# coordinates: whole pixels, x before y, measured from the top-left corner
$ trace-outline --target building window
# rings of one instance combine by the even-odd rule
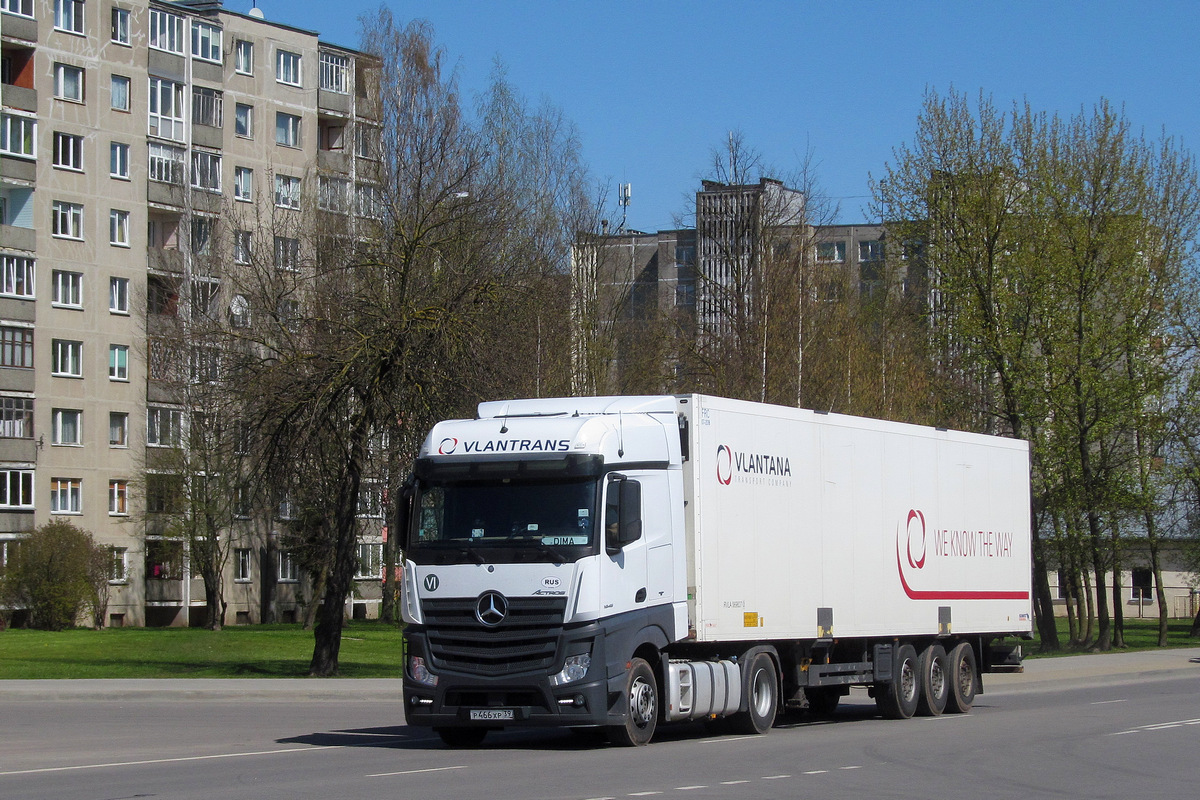
[[[129,169],[130,147],[128,144],[113,142],[110,145],[110,177],[125,180],[129,180]]]
[[[192,187],[220,194],[221,188],[221,156],[215,153],[200,151],[194,151],[192,157]]]
[[[182,440],[182,414],[181,410],[159,407],[147,407],[147,442],[148,446],[169,447],[178,447]]]
[[[82,286],[83,274],[74,272],[55,270],[52,273],[52,304],[59,307],[82,308]]]
[[[378,148],[378,129],[360,122],[355,124],[354,133],[354,143],[355,155],[362,158],[373,159],[377,158]]]
[[[82,221],[83,217],[83,205],[61,201],[54,201],[52,207],[52,233],[54,237],[78,240],[83,241]]]
[[[179,541],[156,539],[152,539],[148,537],[146,543],[146,564],[145,575],[148,580],[181,580],[183,575],[183,543]],[[151,479],[158,476],[148,475],[146,480],[149,486]]]
[[[71,409],[52,409],[52,434],[51,443],[55,445],[78,446],[82,445],[81,434],[81,421],[82,411]]]
[[[246,328],[251,325],[250,306],[248,299],[243,295],[239,294],[234,296],[230,303],[230,324],[235,328]],[[248,451],[238,451],[243,453]]]
[[[117,75],[112,75],[110,84],[111,88],[110,106],[114,110],[129,112],[131,107],[130,90],[131,81],[128,77]]]
[[[82,35],[84,31],[84,0],[54,0],[54,29]]]
[[[1131,572],[1131,600],[1136,601],[1147,602],[1153,600],[1154,596],[1153,583],[1153,574],[1151,570],[1147,568],[1133,568]]]
[[[0,470],[0,507],[9,510],[31,510],[34,506],[34,470],[10,470]]]
[[[349,94],[348,77],[349,57],[326,52],[321,52],[320,57],[320,89],[341,94]]]
[[[346,180],[321,176],[318,183],[318,205],[322,210],[345,214],[348,210],[350,191],[350,182]]]
[[[357,516],[368,518],[383,518],[383,487],[378,483],[364,481],[360,487],[357,510]]]
[[[128,367],[128,353],[129,349],[127,345],[110,344],[109,373],[110,380],[119,381],[128,381],[129,372]]]
[[[859,242],[859,261],[871,261],[882,260],[884,256],[883,242],[878,240]]]
[[[51,513],[58,514],[81,514],[81,481],[76,478],[51,478]]]
[[[109,515],[116,516],[124,516],[128,514],[128,485],[127,481],[121,480],[110,480],[109,485]]]
[[[29,257],[10,255],[0,255],[0,296],[14,297],[21,299],[35,299],[35,260]]]
[[[214,219],[198,216],[193,218],[191,228],[191,251],[197,255],[209,255],[214,227]]]
[[[83,139],[82,135],[76,135],[55,131],[53,135],[53,165],[58,168],[83,172]]]
[[[219,281],[214,278],[197,278],[192,280],[191,287],[191,303],[193,319],[208,317],[214,314],[217,309],[217,302],[220,286]]]
[[[52,374],[57,376],[72,377],[82,377],[82,349],[83,343],[79,341],[53,339],[52,344]]]
[[[234,580],[237,582],[250,582],[252,579],[252,550],[248,548],[235,548],[235,573]]]
[[[322,124],[318,128],[319,138],[318,146],[321,150],[332,151],[340,151],[344,148],[345,126],[338,124]]]
[[[251,231],[239,230],[234,232],[233,253],[234,262],[240,264],[246,264],[250,263],[252,251],[252,235]]]
[[[149,46],[154,49],[162,50],[182,55],[184,51],[183,20],[181,16],[157,9],[151,8],[149,19]]]
[[[20,397],[0,396],[0,438],[33,439],[33,423],[34,401],[32,397]]]
[[[300,130],[301,120],[299,116],[277,111],[276,116],[276,140],[277,144],[289,147],[300,147]]]
[[[147,312],[153,314],[174,317],[178,310],[179,289],[178,282],[168,277],[150,274],[147,279]]]
[[[355,197],[356,213],[361,216],[378,220],[382,215],[382,204],[381,193],[378,187],[367,184],[356,184],[355,189]]]
[[[1,326],[0,331],[0,367],[21,368],[33,369],[33,346],[34,332],[32,328]]]
[[[61,63],[54,63],[54,96],[57,98],[80,103],[84,102],[84,69]]]
[[[172,140],[183,141],[185,136],[185,127],[184,108],[185,104],[183,84],[156,77],[150,77],[149,82],[148,126],[149,134]]]
[[[238,74],[249,75],[253,75],[253,43],[246,40],[237,40],[235,46],[235,70]]]
[[[222,34],[221,28],[192,20],[192,56],[198,59],[215,63],[221,63]]]
[[[124,412],[110,412],[109,417],[109,446],[122,448],[128,446],[128,414]]]
[[[275,175],[275,206],[294,209],[300,209],[301,178],[283,175]]]
[[[282,583],[293,583],[298,582],[299,573],[295,554],[290,550],[280,550],[278,553],[278,581]]]
[[[110,37],[112,42],[128,46],[131,44],[130,33],[130,11],[127,9],[117,8],[113,8],[111,15],[111,28]]]
[[[36,158],[36,134],[37,122],[35,118],[5,113],[0,115],[0,153],[13,156],[32,158]]]
[[[183,184],[184,164],[184,149],[175,147],[152,143],[148,145],[149,180],[178,185]]]
[[[128,578],[127,555],[127,548],[119,547],[109,547],[109,582],[116,584],[125,583]],[[110,499],[110,514],[119,514],[124,515],[128,511],[113,512],[113,502]],[[110,493],[113,485],[118,482],[110,482]]]
[[[146,511],[153,513],[177,513],[182,506],[183,494],[183,483],[182,476],[174,474],[151,473],[146,475]]]
[[[7,13],[27,17],[33,17],[33,0],[0,0],[0,9]]]
[[[235,135],[246,138],[253,138],[253,106],[247,104],[237,103],[235,106]]]
[[[834,262],[845,262],[845,241],[839,241],[837,242],[821,242],[817,244],[817,257],[818,261]]]
[[[274,236],[274,266],[279,269],[291,271],[298,271],[300,264],[299,252],[300,244],[299,239],[290,237]]]
[[[358,547],[358,561],[356,569],[355,579],[362,580],[378,579],[382,577],[382,553],[383,545],[379,543],[360,543]]]
[[[235,200],[246,202],[251,202],[253,195],[253,170],[245,167],[235,167],[235,173],[234,196]]]
[[[125,278],[110,277],[109,307],[110,313],[119,314],[129,314],[129,280]]]
[[[301,86],[301,58],[299,54],[280,49],[277,53],[276,78],[278,82],[295,86]]]
[[[110,244],[118,246],[130,247],[129,226],[130,212],[123,210],[114,209],[110,211]]]
[[[203,87],[193,87],[192,100],[192,123],[218,128],[222,127],[223,92],[214,89]]]

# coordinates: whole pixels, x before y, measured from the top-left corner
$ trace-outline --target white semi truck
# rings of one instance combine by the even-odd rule
[[[1020,662],[1019,640],[1031,632],[1029,453],[1023,441],[698,395],[520,400],[481,403],[476,419],[439,422],[423,444],[399,517],[404,537],[405,707],[408,724],[432,727],[451,746],[478,744],[488,731],[511,726],[603,727],[618,744],[645,745],[661,723],[701,719],[747,733],[766,733],[784,708],[830,713],[853,685],[866,687],[885,717],[896,718],[967,711],[982,688],[981,673]]]

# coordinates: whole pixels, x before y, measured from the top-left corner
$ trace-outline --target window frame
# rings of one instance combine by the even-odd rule
[[[295,87],[302,88],[302,55],[282,48],[276,48],[276,81],[281,84]]]
[[[177,448],[181,446],[183,439],[183,410],[162,406],[153,406],[147,405],[147,420],[146,443],[147,447],[170,448]],[[164,416],[167,421],[167,426],[163,425]]]
[[[82,502],[81,479],[65,477],[51,477],[51,502],[50,513],[60,515],[82,515]]]
[[[35,257],[5,253],[0,255],[0,296],[25,300],[36,300],[36,261]]]
[[[235,136],[242,138],[250,139],[254,139],[254,105],[245,103],[235,103],[235,125],[234,130]]]
[[[122,112],[131,112],[131,103],[132,81],[130,77],[113,73],[110,77],[110,109]],[[118,92],[117,86],[120,81],[124,81],[124,105],[117,105]]]
[[[350,84],[349,75],[351,62],[348,56],[321,50],[319,54],[319,89],[338,94],[350,94]]]
[[[276,185],[275,192],[275,207],[297,210],[301,208],[301,178],[294,176],[275,174],[275,181]]]
[[[130,211],[118,209],[110,209],[110,245],[127,248],[131,246],[130,239]]]
[[[56,99],[83,104],[86,98],[86,69],[62,62],[55,62],[53,70],[53,92]],[[77,76],[77,91],[73,94],[67,94],[67,84],[66,77],[69,72]]]
[[[110,275],[109,292],[109,313],[129,316],[129,279]]]
[[[111,10],[110,25],[110,42],[124,46],[131,46],[131,10],[113,6]]]
[[[186,142],[186,96],[184,83],[156,76],[148,76],[149,97],[147,108],[147,129],[149,135],[178,142]],[[170,108],[164,108],[164,98],[170,98],[166,104]]]
[[[35,332],[33,326],[0,325],[0,367],[15,369],[34,369],[34,336]]]
[[[235,583],[249,583],[253,581],[253,573],[252,548],[234,548],[234,577],[233,579]]]
[[[81,36],[85,34],[85,5],[84,0],[54,0],[53,27],[55,31],[68,33]]]
[[[295,149],[302,149],[301,131],[302,120],[301,116],[281,111],[276,111],[275,141],[277,145]]]
[[[216,194],[220,194],[222,190],[222,169],[221,165],[222,159],[221,153],[202,150],[192,150],[191,186],[199,190]]]
[[[130,166],[131,146],[126,143],[110,141],[110,168],[109,177],[114,179],[130,181]]]
[[[37,146],[37,133],[38,121],[36,116],[19,113],[7,109],[0,114],[0,153],[20,159],[31,160],[36,160]]]
[[[244,39],[236,39],[234,51],[235,59],[235,73],[242,75],[254,75],[253,66],[254,44],[252,41]]]
[[[83,378],[83,342],[78,340],[58,339],[52,339],[52,362],[51,375],[55,377]]]
[[[33,440],[34,424],[35,398],[28,396],[0,395],[0,438],[6,439]]]
[[[129,382],[129,346],[120,344],[110,344],[109,351],[109,380],[115,382]]]
[[[109,411],[109,447],[116,449],[127,449],[129,446],[129,414],[125,412]],[[119,438],[114,438],[114,432],[119,432]]]
[[[223,28],[193,19],[191,19],[191,54],[192,58],[206,62],[220,64],[222,51]]]
[[[83,135],[69,133],[62,131],[54,131],[52,139],[52,166],[57,169],[80,173],[84,172],[83,159],[83,145],[84,139]]]
[[[52,408],[51,446],[82,447],[83,443],[82,422],[82,409]]]
[[[184,17],[161,9],[151,8],[149,13],[148,34],[148,46],[153,49],[184,56],[185,46],[183,28]]]
[[[252,202],[253,198],[253,177],[254,169],[242,166],[235,166],[234,175],[234,197],[235,201],[246,202]]]
[[[52,270],[52,296],[51,303],[52,307],[78,310],[83,308],[83,273],[66,270]]]
[[[84,205],[65,201],[54,200],[52,204],[52,237],[76,241],[84,241],[83,224]]]
[[[11,511],[32,511],[35,507],[35,473],[34,469],[8,468],[0,470],[0,509]],[[11,502],[13,493],[18,495],[15,502]]]

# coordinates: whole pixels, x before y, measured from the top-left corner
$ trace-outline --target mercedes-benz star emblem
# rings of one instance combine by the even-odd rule
[[[495,591],[489,591],[481,595],[476,604],[476,617],[481,624],[488,627],[494,627],[503,622],[506,617],[508,609],[508,601],[503,595]]]

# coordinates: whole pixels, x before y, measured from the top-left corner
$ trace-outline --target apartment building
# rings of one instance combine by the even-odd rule
[[[213,230],[224,216],[277,218],[314,212],[351,215],[374,195],[364,165],[374,157],[379,130],[365,91],[378,62],[361,53],[322,42],[312,31],[225,9],[219,0],[0,0],[2,75],[0,86],[0,567],[24,534],[51,520],[65,519],[91,532],[112,553],[107,621],[112,625],[195,625],[205,602],[201,584],[190,568],[187,549],[152,523],[154,475],[147,475],[148,452],[185,445],[190,410],[154,380],[148,339],[171,318],[202,312],[243,313],[221,285],[223,261],[239,258],[240,239],[228,253],[214,251]],[[289,512],[283,503],[243,530],[234,530],[226,576],[227,624],[293,619],[307,598],[303,577],[278,536]],[[368,614],[379,596],[381,503],[366,502],[356,615]],[[276,258],[288,259],[296,244],[275,239]]]

